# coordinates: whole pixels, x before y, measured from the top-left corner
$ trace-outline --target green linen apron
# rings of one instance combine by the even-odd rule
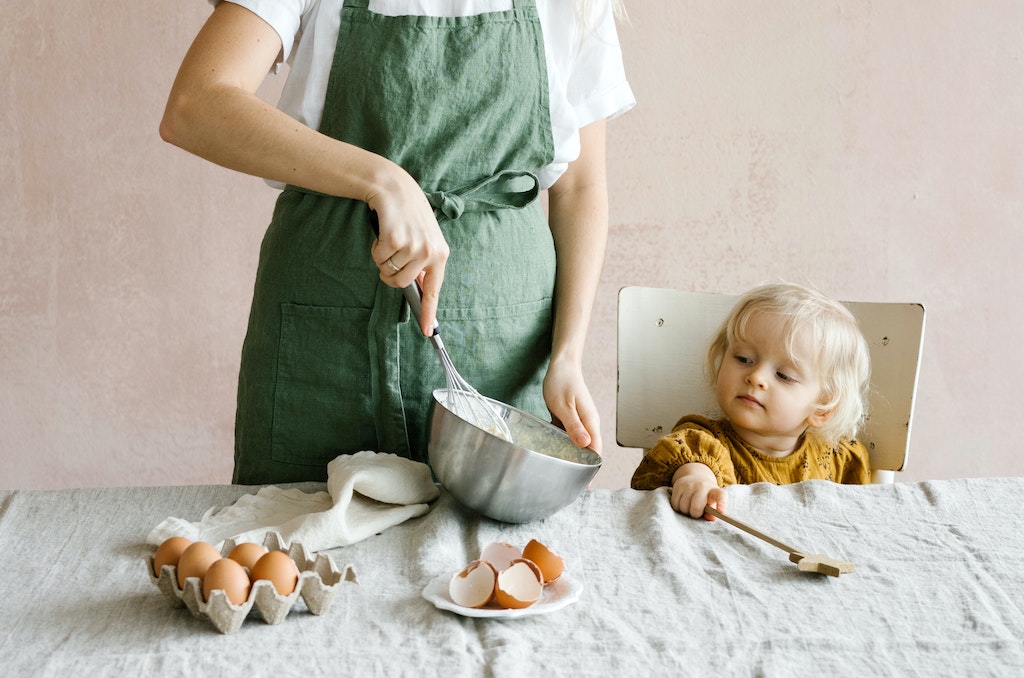
[[[441,334],[459,372],[483,394],[547,418],[540,387],[550,354],[555,258],[551,234],[539,203],[536,172],[553,158],[544,44],[534,0],[516,0],[513,10],[466,17],[382,16],[369,11],[366,0],[345,2],[319,131],[390,158],[415,177],[429,198],[451,251],[437,313]],[[262,244],[247,335],[243,345],[237,407],[234,483],[257,484],[325,479],[327,463],[340,454],[372,449],[425,461],[431,391],[445,386],[444,374],[430,341],[421,334],[400,290],[383,284],[369,252],[374,236],[367,204],[290,187],[282,192]]]

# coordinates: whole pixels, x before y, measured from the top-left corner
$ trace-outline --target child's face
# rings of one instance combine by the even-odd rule
[[[716,397],[719,405],[741,438],[762,452],[783,456],[793,450],[799,438],[809,425],[821,425],[821,380],[816,368],[811,337],[805,332],[794,337],[793,347],[795,356],[791,358],[786,349],[783,318],[774,314],[759,313],[748,320],[744,338],[729,346],[723,358],[716,380]]]

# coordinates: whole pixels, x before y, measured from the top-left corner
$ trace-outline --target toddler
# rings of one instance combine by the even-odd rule
[[[865,416],[870,370],[868,347],[855,319],[846,307],[814,290],[787,282],[761,285],[740,298],[710,344],[707,357],[708,376],[724,417],[713,420],[697,415],[683,416],[670,434],[661,438],[648,452],[632,476],[631,487],[642,490],[671,486],[671,504],[675,510],[699,519],[708,504],[724,512],[727,484],[766,482],[785,484],[810,479],[826,479],[845,484],[865,484],[871,482],[867,449],[853,437]]]

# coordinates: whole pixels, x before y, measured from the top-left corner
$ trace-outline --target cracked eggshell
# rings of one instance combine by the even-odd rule
[[[540,569],[545,585],[549,584],[555,581],[561,576],[565,569],[564,560],[545,545],[534,538],[524,547],[522,557],[536,563]]]
[[[472,608],[481,608],[488,604],[494,595],[496,585],[497,573],[493,565],[485,560],[475,560],[460,572],[453,575],[449,583],[449,595],[454,603],[463,607]]]
[[[500,572],[508,568],[514,560],[524,557],[521,549],[507,542],[496,541],[490,543],[483,547],[479,559],[489,562],[493,567],[496,572]]]
[[[543,593],[544,581],[539,567],[534,562],[523,558],[512,561],[509,567],[498,573],[494,589],[494,598],[499,606],[511,609],[520,609],[528,607],[540,599]]]

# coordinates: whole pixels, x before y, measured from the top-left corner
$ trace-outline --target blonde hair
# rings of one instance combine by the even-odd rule
[[[729,346],[742,339],[750,318],[760,314],[775,314],[785,318],[783,339],[787,353],[794,359],[795,337],[804,330],[810,331],[812,344],[818,347],[815,366],[821,377],[823,403],[820,408],[830,414],[824,424],[810,430],[832,444],[843,438],[853,439],[867,415],[867,402],[870,380],[870,358],[867,343],[855,318],[845,306],[814,289],[790,283],[772,283],[759,286],[744,294],[735,305],[710,344],[707,356],[708,377],[713,386]]]

